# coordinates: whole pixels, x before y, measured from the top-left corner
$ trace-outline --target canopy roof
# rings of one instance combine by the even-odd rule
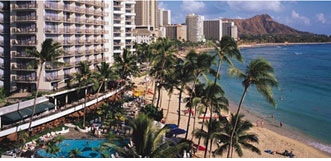
[[[33,105],[26,108],[22,109],[18,111],[12,112],[1,116],[1,120],[2,124],[6,125],[7,124],[11,124],[16,122],[27,118],[31,116],[32,114],[33,109]],[[37,104],[35,114],[38,114],[55,108],[55,106],[53,103],[47,102],[42,102],[44,103]]]

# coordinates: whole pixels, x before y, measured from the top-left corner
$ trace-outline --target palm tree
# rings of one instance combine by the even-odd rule
[[[175,145],[177,146],[172,146],[168,143],[163,141],[163,137],[168,130],[167,128],[158,129],[153,127],[152,120],[148,116],[144,114],[140,114],[134,121],[130,121],[129,125],[132,129],[132,134],[130,138],[126,138],[122,136],[115,136],[117,137],[112,136],[109,138],[109,142],[103,144],[102,149],[113,148],[123,157],[141,157],[143,158],[148,157],[152,158],[167,157],[177,157],[183,148],[187,148],[189,146],[186,142]],[[126,143],[128,139],[131,139],[130,143]],[[113,143],[117,141],[117,144]]]
[[[28,130],[31,131],[31,127],[34,114],[35,114],[36,106],[37,105],[36,102],[38,96],[40,80],[43,69],[46,62],[49,63],[51,64],[49,65],[59,65],[63,64],[61,63],[56,59],[63,53],[63,50],[59,48],[61,48],[61,44],[57,42],[54,42],[53,39],[46,39],[42,44],[41,52],[35,49],[32,50],[28,49],[25,51],[28,53],[32,56],[37,58],[39,69],[39,71],[37,81],[36,92],[34,100],[34,104],[32,114],[30,118]]]
[[[234,148],[239,157],[242,157],[243,155],[242,147],[256,153],[261,154],[260,150],[258,148],[251,144],[252,143],[258,143],[258,137],[254,134],[246,133],[254,126],[249,121],[243,120],[244,116],[245,115],[234,116],[232,113],[231,116],[230,120],[225,122],[225,125],[221,133],[217,133],[214,135],[215,139],[219,142],[216,143],[218,147],[213,153],[216,154],[222,155],[225,151],[231,149],[228,147]],[[230,146],[231,142],[231,137],[233,129],[235,129],[235,134],[232,138],[233,143]],[[237,118],[238,118],[237,127],[235,128],[234,127],[237,120]],[[231,156],[232,158],[232,153]]]
[[[210,148],[210,151],[212,151],[212,145],[215,134],[222,131],[222,122],[215,119],[211,119],[211,121],[207,121],[203,123],[208,127],[207,131],[201,129],[194,131],[195,138],[196,137],[200,137],[204,138],[205,145],[206,149],[204,154],[204,158],[206,158],[207,153],[208,149],[208,144],[209,140],[211,144]]]
[[[29,136],[28,132],[24,131],[19,131],[17,135],[17,140],[22,143],[22,144],[19,155],[18,154],[19,158],[22,154],[25,143],[26,145],[27,140],[29,137]]]
[[[271,64],[266,60],[262,58],[257,58],[259,59],[252,60],[246,69],[246,73],[242,73],[242,72],[238,70],[234,70],[230,71],[231,75],[235,75],[239,77],[244,79],[242,83],[244,87],[244,91],[239,104],[236,114],[237,117],[235,122],[233,132],[232,130],[231,138],[233,138],[237,124],[238,123],[240,110],[244,101],[246,95],[248,91],[248,89],[251,85],[255,85],[255,86],[260,94],[266,98],[268,102],[272,104],[273,106],[277,107],[277,104],[273,97],[272,87],[278,87],[278,82],[276,78],[273,73],[274,73],[274,70]],[[232,140],[234,139],[231,139],[230,145],[232,148]],[[230,149],[227,156],[229,157],[230,153]]]
[[[208,109],[208,107],[210,107],[209,112],[210,110],[210,117],[209,121],[210,123],[213,117],[213,111],[215,111],[220,112],[222,109],[229,110],[227,109],[228,105],[228,101],[226,97],[224,96],[224,92],[220,85],[217,82],[216,85],[211,81],[210,80],[204,90],[204,96],[202,101],[205,107],[205,114]],[[206,158],[209,142],[209,137],[207,137],[205,143],[206,141],[206,146],[205,156]],[[201,130],[203,130],[204,122],[203,123],[201,126]],[[206,127],[209,129],[211,129],[211,127]],[[198,140],[198,146],[200,143],[200,141],[199,142]],[[199,137],[199,140],[202,138],[200,137]],[[208,124],[206,125],[210,125],[212,124]]]
[[[115,53],[114,56],[114,69],[116,69],[117,73],[119,73],[121,79],[126,81],[130,80],[131,75],[132,76],[136,76],[139,72],[136,61],[137,57],[131,53],[127,48],[123,49],[123,53],[122,54],[118,53]]]
[[[78,148],[74,148],[76,149],[72,149],[69,153],[69,157],[71,158],[75,158],[79,156],[78,155],[82,153]]]
[[[94,87],[96,87],[97,88],[96,101],[95,105],[97,105],[98,101],[99,94],[102,87],[104,85],[105,90],[107,90],[106,84],[107,86],[107,81],[113,80],[117,80],[118,78],[118,76],[114,73],[112,68],[109,63],[103,62],[102,62],[100,66],[97,66],[97,72],[94,73],[94,78],[96,79],[93,79],[94,83]]]
[[[156,80],[155,87],[157,87],[158,91],[158,95],[157,106],[157,108],[159,103],[160,97],[160,92],[162,87],[159,85],[163,83],[164,76],[170,71],[166,68],[168,68],[174,65],[176,61],[176,56],[172,53],[175,51],[173,41],[167,38],[159,38],[152,46],[152,51],[154,54],[153,59],[151,64],[153,68],[151,70],[150,74],[152,77],[153,75]],[[154,103],[154,99],[153,98],[152,104]],[[154,92],[155,94],[156,90],[155,88]]]
[[[194,80],[194,76],[193,75],[194,69],[192,65],[181,59],[177,59],[175,76],[177,81],[178,81],[178,85],[176,87],[178,91],[179,89],[178,111],[178,118],[177,125],[179,128],[180,124],[180,119],[181,119],[180,115],[182,99],[182,94],[184,90],[186,85],[190,82]]]
[[[87,90],[89,85],[93,83],[93,82],[91,78],[92,74],[89,68],[89,66],[87,62],[81,62],[80,61],[78,69],[80,71],[76,73],[76,77],[75,78],[77,82],[78,80],[79,88],[79,92],[81,89],[85,89],[84,98],[84,111],[83,122],[83,126],[85,129],[86,115],[86,104],[87,100],[88,92]]]

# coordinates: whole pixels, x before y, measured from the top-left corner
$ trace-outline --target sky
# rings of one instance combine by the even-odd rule
[[[185,23],[185,18],[187,14],[192,13],[199,15],[205,16],[205,19],[232,18],[245,19],[261,14],[268,14],[276,21],[294,28],[298,30],[321,34],[331,35],[331,1],[260,1],[225,1],[187,0],[177,1],[159,0],[159,8],[163,8],[171,10],[171,24],[178,24]]]

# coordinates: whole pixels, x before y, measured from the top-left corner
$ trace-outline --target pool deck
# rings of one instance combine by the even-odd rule
[[[70,129],[69,131],[71,132],[61,135],[65,137],[65,139],[105,139],[103,138],[99,138],[91,135],[91,133],[84,133],[80,132],[74,128],[68,128]]]

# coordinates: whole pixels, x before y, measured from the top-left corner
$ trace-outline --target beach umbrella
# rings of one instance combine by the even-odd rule
[[[176,134],[174,135],[185,134],[186,132],[186,130],[178,128],[170,130],[169,134]]]
[[[171,129],[175,129],[179,127],[175,124],[167,124],[165,126],[170,128]]]

